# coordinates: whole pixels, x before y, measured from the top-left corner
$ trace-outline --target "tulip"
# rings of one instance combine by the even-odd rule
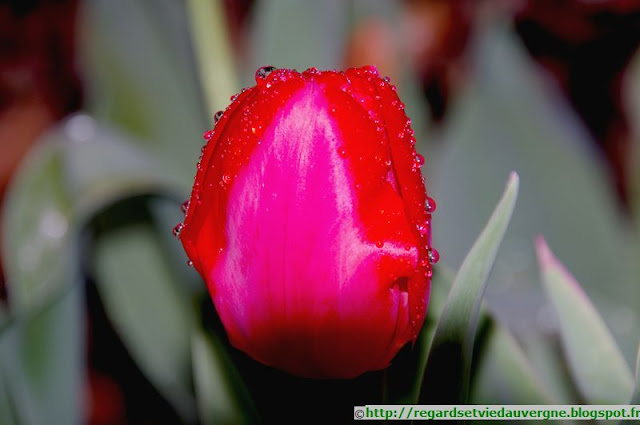
[[[393,85],[379,76],[375,67],[352,68],[344,72],[310,70],[300,73],[293,70],[264,67],[256,72],[256,85],[231,98],[231,106],[215,115],[215,127],[204,135],[207,140],[199,162],[191,196],[185,207],[185,220],[177,230],[190,261],[204,279],[231,344],[258,361],[305,378],[353,378],[365,372],[385,368],[403,345],[415,340],[424,322],[433,263],[439,254],[430,247],[431,214],[436,204],[427,196],[420,168],[425,159],[415,151],[413,131]]]

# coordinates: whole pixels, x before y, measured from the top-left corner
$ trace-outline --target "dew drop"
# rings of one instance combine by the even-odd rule
[[[309,67],[311,68],[307,68],[304,72],[306,74],[312,74],[310,75],[317,74],[319,72],[317,68],[315,67]]]
[[[416,153],[416,161],[418,166],[421,167],[424,165],[425,161],[425,160],[424,156],[418,153],[417,155]]]
[[[179,237],[180,234],[184,226],[184,224],[183,223],[179,223],[173,228],[172,232],[174,236],[175,237]]]
[[[272,72],[276,70],[277,69],[273,66],[263,66],[256,71],[255,76],[256,81],[262,80],[268,77]]]
[[[427,222],[420,224],[416,225],[416,227],[420,235],[425,236],[428,232],[428,222]]]
[[[425,206],[427,213],[431,214],[432,213],[436,210],[436,203],[432,198],[428,197],[427,196],[426,202],[426,206]]]
[[[440,257],[440,256],[437,250],[433,248],[429,248],[428,251],[428,257],[429,261],[431,264],[435,264],[439,261]]]
[[[186,214],[189,208],[190,203],[189,199],[181,204],[181,210],[183,214]]]
[[[343,147],[342,147],[338,149],[338,154],[343,158],[345,158],[347,156],[347,152],[345,148]]]
[[[229,175],[225,174],[223,174],[219,183],[219,184],[221,187],[225,187],[230,181],[231,179]]]
[[[215,113],[213,117],[214,124],[215,124],[220,120],[224,113],[223,111],[219,111]]]
[[[377,248],[382,248],[384,246],[384,242],[382,241],[377,241],[375,245],[376,245]]]
[[[383,78],[383,80],[385,83],[389,83],[390,81],[390,77],[386,76]]]
[[[210,131],[206,131],[203,135],[203,138],[207,141],[211,140],[212,136],[213,138],[214,131],[212,130],[208,130]]]
[[[187,261],[187,266],[192,267],[193,267],[194,264],[192,260],[188,260],[190,261]]]

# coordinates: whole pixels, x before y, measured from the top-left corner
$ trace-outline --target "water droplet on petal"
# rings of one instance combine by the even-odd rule
[[[304,72],[304,74],[311,75],[316,74],[318,73],[318,69],[315,67],[309,67],[311,68],[307,68]]]
[[[425,223],[419,224],[416,227],[420,235],[425,236],[428,232],[428,226],[426,221]]]
[[[347,152],[345,148],[343,147],[342,147],[338,149],[338,154],[343,158],[345,158],[347,156]]]
[[[219,111],[215,113],[213,117],[214,124],[216,124],[220,119],[223,115],[224,113],[223,111]]]
[[[419,167],[421,167],[424,165],[425,161],[425,160],[424,156],[418,153],[416,155],[416,161]]]
[[[429,262],[432,264],[436,264],[439,260],[440,257],[438,252],[437,250],[433,248],[429,248],[428,250],[428,254]]]
[[[181,204],[181,210],[183,214],[186,214],[189,208],[190,203],[189,199]]]
[[[206,131],[203,135],[203,138],[207,141],[211,140],[212,136],[213,138],[214,131],[212,130],[208,130],[210,131]]]
[[[180,234],[184,226],[184,224],[183,223],[179,223],[173,228],[172,232],[174,236],[175,237],[179,237]]]
[[[277,69],[273,66],[263,66],[256,71],[255,76],[256,81],[258,82],[259,80],[267,78],[272,72],[276,70]]]
[[[377,241],[375,244],[377,248],[382,248],[384,246],[384,242],[382,241]]]
[[[226,187],[229,182],[230,182],[231,178],[229,175],[225,174],[223,174],[219,183],[220,186],[224,188],[225,187]]]
[[[187,261],[187,266],[192,267],[193,267],[194,264],[192,260],[188,260],[190,261]]]
[[[426,202],[426,206],[425,206],[427,213],[431,214],[432,213],[436,210],[436,203],[432,198],[428,197],[427,196]]]
[[[390,77],[386,76],[383,78],[383,80],[385,83],[389,83],[390,81]]]

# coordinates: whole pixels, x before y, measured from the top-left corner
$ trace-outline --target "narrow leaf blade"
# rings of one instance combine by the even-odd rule
[[[561,339],[571,372],[581,393],[590,404],[615,404],[626,403],[630,398],[633,387],[632,374],[615,340],[596,310],[576,280],[553,255],[544,239],[540,237],[536,242],[536,250],[545,290],[558,316]]]
[[[421,389],[420,402],[424,404],[433,403],[444,404],[466,402],[474,336],[477,325],[480,307],[488,276],[494,262],[497,251],[503,238],[515,206],[519,184],[517,173],[512,173],[502,197],[491,216],[486,226],[465,258],[455,279],[446,304],[436,329],[426,366]]]

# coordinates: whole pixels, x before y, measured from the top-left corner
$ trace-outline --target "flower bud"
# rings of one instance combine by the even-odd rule
[[[233,97],[231,105],[219,116],[214,129],[204,134],[207,140],[179,236],[191,262],[205,281],[231,344],[261,362],[299,376],[319,378],[353,378],[367,371],[385,368],[401,347],[416,338],[424,322],[433,261],[437,261],[437,252],[430,247],[431,216],[436,204],[427,196],[420,168],[425,159],[415,151],[413,131],[394,87],[372,67],[354,68],[342,72],[307,69],[304,73],[264,66],[256,74],[256,85]]]

